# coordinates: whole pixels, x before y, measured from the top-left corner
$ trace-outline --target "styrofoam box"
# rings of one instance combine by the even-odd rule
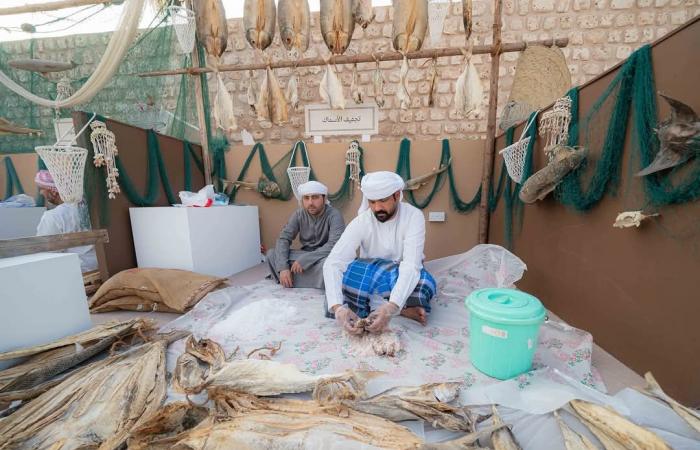
[[[10,239],[35,236],[37,231],[37,227],[43,214],[47,210],[42,207],[24,207],[20,208],[0,208],[0,239]]]
[[[78,256],[71,253],[38,253],[34,254],[0,259],[0,346],[0,352],[4,352],[32,346],[45,344],[88,329],[92,327]],[[0,361],[0,369],[13,365],[17,360]]]
[[[139,268],[149,267],[179,269],[220,277],[227,277],[261,263],[260,242],[260,232],[257,206],[244,206],[230,205],[204,208],[188,207],[152,207],[130,208],[130,214],[135,251]]]

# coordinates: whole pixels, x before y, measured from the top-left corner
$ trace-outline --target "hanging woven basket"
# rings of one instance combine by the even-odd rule
[[[536,115],[534,115],[524,129],[520,139],[516,142],[502,149],[499,153],[503,156],[507,171],[511,179],[520,185],[523,181],[523,176],[525,161],[527,154],[527,150],[531,140],[531,137],[525,136],[529,129],[536,119]]]

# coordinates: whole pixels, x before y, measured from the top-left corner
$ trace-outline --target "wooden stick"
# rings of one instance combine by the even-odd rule
[[[204,168],[205,185],[212,184],[212,167],[209,150],[208,139],[208,133],[206,124],[204,104],[203,93],[203,84],[200,76],[195,76],[195,91],[196,105],[202,153],[202,157]],[[199,52],[199,48],[195,44],[194,55],[194,60],[199,67],[199,61],[203,62],[203,55]]]
[[[391,51],[372,54],[331,56],[327,61],[322,57],[271,62],[269,66],[274,69],[279,68],[299,67],[322,66],[326,64],[351,64],[381,61],[390,61],[403,60],[403,54]],[[568,38],[560,38],[526,42],[505,43],[501,45],[500,53],[522,51],[528,46],[536,45],[564,47],[568,46]],[[428,59],[455,56],[461,56],[463,49],[458,47],[431,49],[410,52],[406,55],[408,59]],[[194,67],[172,70],[151,72],[135,74],[142,77],[162,76],[188,74],[199,74],[205,72],[213,72],[211,68],[204,68]],[[252,63],[250,64],[222,65],[218,68],[220,72],[225,72],[251,70],[262,70],[268,67],[267,63]],[[473,54],[493,54],[495,47],[491,45],[480,45],[473,48]]]
[[[88,5],[109,4],[113,3],[112,0],[62,0],[60,1],[56,1],[43,3],[27,4],[19,6],[0,8],[0,16],[7,15],[52,11]]]
[[[92,245],[109,242],[108,232],[104,229],[54,235],[38,236],[5,240],[0,240],[0,258],[11,257],[23,255],[67,249],[68,248],[86,245]]]
[[[489,188],[493,174],[493,164],[495,148],[496,117],[498,102],[498,89],[500,57],[502,46],[501,34],[502,20],[502,0],[495,0],[493,31],[493,46],[494,50],[491,57],[490,83],[489,94],[489,106],[487,126],[487,134],[483,155],[481,194],[479,209],[479,228],[478,243],[483,244],[488,242],[488,236],[490,216],[489,205]]]

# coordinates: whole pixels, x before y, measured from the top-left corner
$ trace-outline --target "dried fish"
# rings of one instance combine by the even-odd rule
[[[510,429],[506,426],[505,426],[496,430],[492,433],[491,439],[494,449],[495,450],[521,450],[521,448],[516,441]],[[495,405],[492,405],[493,421],[494,426],[498,426],[504,424],[498,413]]]
[[[309,5],[307,0],[279,0],[278,7],[278,24],[282,43],[287,50],[297,49],[301,53],[305,52],[308,48],[311,34],[310,28],[311,18]]]
[[[362,104],[364,95],[359,85],[358,75],[357,68],[357,64],[354,64],[352,75],[351,94],[353,99],[356,104]]]
[[[419,450],[478,450],[483,448],[476,445],[479,439],[485,438],[491,436],[493,432],[506,426],[504,423],[499,425],[494,425],[482,428],[482,429],[468,434],[458,439],[453,440],[440,443],[429,444],[427,443],[418,447]]]
[[[635,175],[644,176],[666,169],[680,165],[700,153],[700,118],[691,107],[684,103],[659,93],[671,107],[671,117],[660,123],[657,132],[660,144],[659,150],[651,164]]]
[[[621,228],[639,227],[644,220],[650,217],[660,216],[657,214],[645,214],[641,211],[626,211],[618,214],[614,223],[612,227]]]
[[[286,98],[290,105],[293,110],[297,110],[299,105],[298,85],[297,80],[297,76],[295,72],[290,78],[287,84],[286,89]]]
[[[194,0],[193,4],[195,12],[197,40],[203,44],[207,54],[212,56],[218,59],[226,50],[228,38],[228,31],[225,10],[222,0]]]
[[[473,420],[460,408],[452,406],[446,403],[455,399],[459,391],[460,383],[434,383],[413,387],[399,387],[391,389],[368,399],[356,401],[344,401],[343,404],[354,410],[379,416],[393,421],[416,420],[424,420],[434,427],[438,427],[453,431],[462,431],[471,432],[474,428]]]
[[[472,33],[472,28],[473,24],[472,17],[472,0],[462,0],[463,23],[465,31],[466,40],[468,40]]]
[[[557,411],[554,411],[554,415],[561,430],[565,445],[566,450],[596,450],[599,448],[586,437],[573,430],[562,420]]]
[[[252,113],[256,112],[257,96],[256,91],[257,87],[255,83],[255,79],[252,71],[248,71],[248,86],[246,94],[248,104]]]
[[[14,134],[29,135],[40,135],[42,134],[41,130],[33,129],[20,126],[13,123],[1,117],[0,118],[0,135]]]
[[[46,75],[49,73],[65,71],[70,70],[78,66],[74,61],[66,62],[56,61],[44,59],[15,59],[7,62],[9,66],[15,69],[23,70],[40,73]]]
[[[244,10],[243,23],[246,39],[251,46],[256,49],[263,50],[267,48],[272,42],[275,34],[276,16],[276,8],[274,0],[245,0],[244,5]]]
[[[328,48],[333,54],[343,54],[349,46],[354,31],[355,23],[355,18],[353,15],[353,0],[320,0],[320,21],[321,33]]]
[[[427,0],[393,0],[393,7],[394,11],[392,39],[394,49],[402,53],[420,50],[422,46],[428,27],[428,4]]]
[[[335,73],[327,63],[326,70],[320,84],[320,95],[323,101],[329,104],[332,109],[345,109],[345,101],[342,84]]]
[[[271,121],[271,115],[269,106],[270,98],[270,90],[268,76],[268,71],[265,71],[262,82],[261,83],[260,90],[255,108],[256,113],[258,121]]]
[[[442,164],[438,169],[433,169],[430,173],[413,178],[406,181],[405,184],[404,190],[416,190],[427,184],[429,180],[447,170],[451,164],[451,157],[446,164]]]
[[[585,158],[585,152],[582,150],[576,150],[570,147],[560,146],[556,152],[553,160],[546,166],[528,178],[523,184],[518,197],[525,203],[533,203],[544,198],[557,187],[563,178],[569,173],[574,170],[582,163]]]
[[[700,413],[679,403],[674,399],[666,394],[653,376],[651,372],[647,372],[644,377],[647,382],[647,386],[643,392],[663,401],[667,404],[696,431],[700,432]]]
[[[635,424],[626,419],[611,409],[581,400],[573,400],[569,403],[575,411],[584,421],[584,422],[600,440],[600,434],[605,435],[612,440],[622,448],[637,450],[670,450],[670,447],[660,438],[655,434],[645,428]],[[607,450],[609,444],[603,442]]]
[[[377,62],[373,77],[374,90],[375,98],[375,102],[380,108],[384,107],[385,103],[384,90],[384,78],[379,65],[379,62]]]
[[[188,402],[176,402],[166,405],[155,414],[133,429],[128,439],[128,449],[133,450],[169,450],[179,441],[184,438],[191,429],[204,422],[210,417],[208,408],[195,405]]]
[[[437,83],[438,78],[437,65],[437,60],[434,58],[432,61],[428,74],[429,91],[428,94],[428,106],[430,107],[434,106],[434,96],[435,90]]]
[[[454,98],[455,110],[465,116],[481,106],[483,94],[483,87],[476,69],[470,58],[468,58],[463,71],[457,81],[455,97]]]
[[[364,29],[372,22],[374,21],[375,15],[371,2],[371,0],[353,0],[353,6],[352,8],[355,21],[358,24]]]
[[[404,56],[400,72],[400,77],[399,88],[397,91],[396,95],[400,103],[400,108],[405,110],[410,108],[411,103],[411,99],[408,90],[408,83],[407,76],[409,68],[408,60]]]
[[[288,105],[284,94],[271,68],[267,67],[267,74],[269,89],[269,103],[270,115],[273,123],[280,125],[288,121]]]
[[[216,73],[217,83],[217,92],[215,97],[213,114],[217,127],[223,130],[228,137],[232,136],[234,131],[238,128],[237,121],[234,112],[233,105],[233,101],[223,81],[222,75],[218,72]]]
[[[213,341],[208,339],[197,340],[192,336],[187,338],[185,345],[185,352],[178,358],[173,376],[173,387],[175,391],[190,394],[196,394],[202,390],[210,374],[216,372],[222,367],[226,360],[224,352],[220,345]]]
[[[0,421],[0,448],[67,449],[88,448],[117,449],[123,444],[132,428],[158,410],[166,395],[165,350],[167,342],[162,340],[142,345],[119,355],[92,364],[81,369],[10,416]]]

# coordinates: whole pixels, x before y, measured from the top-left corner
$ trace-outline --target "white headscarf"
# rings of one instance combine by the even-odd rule
[[[323,184],[317,181],[309,181],[302,184],[297,187],[298,198],[300,203],[305,195],[312,195],[317,194],[326,196],[326,203],[330,204],[327,197],[328,195],[328,188]]]
[[[358,210],[358,215],[369,209],[369,200],[378,200],[386,198],[398,191],[400,192],[400,202],[404,196],[402,192],[405,186],[404,180],[397,173],[386,171],[379,171],[366,174],[361,181],[361,190],[363,194],[363,198],[359,209]]]

